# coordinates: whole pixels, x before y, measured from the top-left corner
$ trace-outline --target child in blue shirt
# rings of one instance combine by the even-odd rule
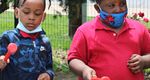
[[[0,67],[2,75],[1,74],[0,80],[53,80],[54,73],[52,69],[52,52],[50,43],[45,33],[41,27],[41,22],[44,21],[46,14],[44,13],[46,5],[46,0],[17,0],[17,6],[15,9],[15,15],[17,19],[18,17],[19,22],[17,26],[14,30],[5,31],[2,35],[0,42]],[[9,43],[13,43],[17,44],[18,48],[15,54],[10,57],[8,62],[7,63],[3,61],[4,57],[5,54],[6,56],[7,48],[7,47]]]

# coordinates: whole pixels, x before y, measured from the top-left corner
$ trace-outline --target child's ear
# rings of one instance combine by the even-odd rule
[[[44,21],[46,17],[46,13],[44,12],[42,20],[42,23]]]
[[[18,8],[15,8],[14,13],[15,13],[15,17],[18,18],[19,18],[19,13]]]
[[[99,5],[98,4],[94,4],[95,11],[96,10],[99,14],[100,10]]]

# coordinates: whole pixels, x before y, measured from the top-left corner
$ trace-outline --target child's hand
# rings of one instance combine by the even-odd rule
[[[95,70],[87,66],[87,67],[84,68],[82,72],[82,76],[84,80],[92,80],[90,79],[94,76],[96,76],[96,74]]]
[[[0,70],[3,70],[6,66],[8,62],[9,64],[9,58],[6,63],[4,60],[4,57],[6,56],[0,56]]]
[[[93,75],[91,79],[92,80],[102,80],[99,78],[95,75]]]
[[[128,67],[133,73],[137,73],[142,71],[144,64],[143,63],[142,56],[141,56],[137,54],[133,54],[130,58],[128,62]]]
[[[48,73],[44,73],[40,74],[37,80],[51,80],[50,77]]]

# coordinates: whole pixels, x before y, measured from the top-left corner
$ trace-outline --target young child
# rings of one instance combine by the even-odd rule
[[[91,80],[92,76],[96,76],[100,78],[104,76],[108,76],[111,80],[144,80],[144,75],[142,71],[142,69],[150,67],[150,35],[148,31],[145,27],[145,26],[138,22],[130,19],[127,19],[126,16],[128,11],[127,9],[127,5],[126,0],[96,0],[97,4],[93,5],[99,14],[96,18],[80,26],[77,30],[75,34],[69,51],[68,58],[68,63],[71,70],[79,76],[79,80]]]
[[[2,35],[2,37],[0,43],[0,56],[1,54],[0,61],[0,67],[2,74],[0,80],[53,80],[54,74],[53,70],[52,69],[52,52],[50,43],[45,33],[42,29],[40,24],[41,24],[42,21],[44,21],[46,14],[44,13],[46,5],[46,0],[17,0],[17,6],[15,9],[15,14],[17,19],[18,17],[19,22],[16,28],[16,29],[4,32]],[[4,55],[6,55],[7,49],[7,47],[9,43],[13,43],[17,44],[17,50],[15,54],[10,56],[9,62],[8,63],[4,62]]]

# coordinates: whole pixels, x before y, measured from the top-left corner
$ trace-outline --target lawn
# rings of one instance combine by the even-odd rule
[[[146,23],[147,22],[143,22],[144,25],[149,29],[150,29],[150,22]]]

